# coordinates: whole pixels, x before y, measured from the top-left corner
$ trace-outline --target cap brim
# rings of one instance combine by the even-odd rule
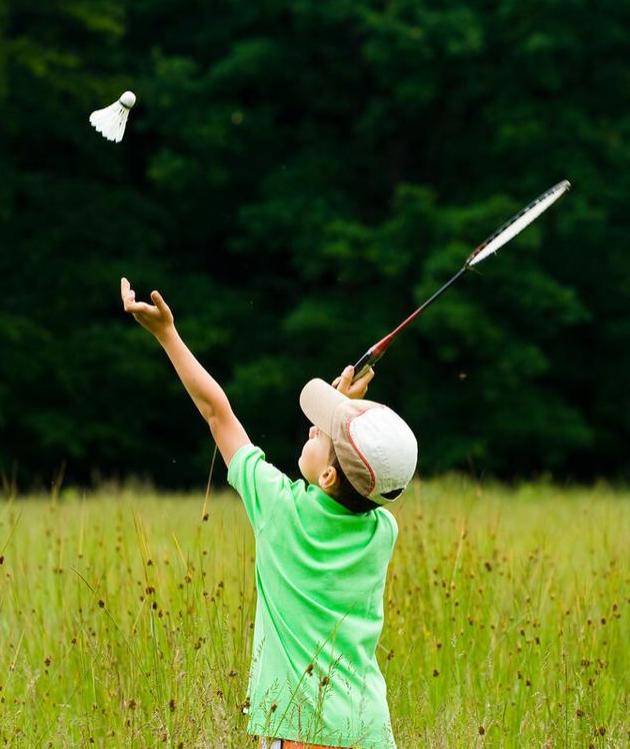
[[[349,399],[322,379],[317,378],[308,382],[301,391],[299,402],[301,408],[308,419],[330,437],[332,435],[333,415],[336,407]]]

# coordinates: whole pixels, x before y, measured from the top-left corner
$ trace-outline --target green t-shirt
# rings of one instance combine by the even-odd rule
[[[382,507],[363,515],[353,514],[314,485],[306,485],[303,480],[293,481],[266,461],[261,449],[249,444],[239,449],[230,462],[227,479],[241,496],[256,538],[256,573],[257,603],[249,689],[249,734],[305,741],[326,745],[370,749],[395,749],[386,697],[386,685],[376,660],[376,649],[383,625],[383,596],[387,569],[399,530],[393,515]]]

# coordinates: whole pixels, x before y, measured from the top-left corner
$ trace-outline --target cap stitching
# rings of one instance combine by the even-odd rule
[[[376,478],[375,473],[364,454],[361,451],[356,444],[352,436],[350,429],[350,423],[351,419],[348,415],[346,419],[346,425],[348,437],[352,445],[369,472],[371,479],[371,484],[369,488],[368,495],[372,493],[376,484]],[[359,416],[372,409],[364,409],[357,415]],[[353,417],[357,419],[357,416]]]

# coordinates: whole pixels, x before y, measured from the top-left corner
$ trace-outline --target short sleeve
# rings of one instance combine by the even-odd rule
[[[268,518],[288,500],[292,499],[291,482],[286,475],[265,460],[265,455],[261,449],[251,444],[243,445],[233,456],[228,467],[228,482],[238,493],[242,498],[248,518],[255,532],[260,531]]]
[[[398,536],[398,525],[395,517],[390,511],[385,508],[379,508],[382,512],[390,529],[391,533],[391,549],[393,552]]]

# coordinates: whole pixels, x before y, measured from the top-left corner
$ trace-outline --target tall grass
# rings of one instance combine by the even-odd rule
[[[0,503],[0,746],[241,747],[256,745],[246,733],[241,709],[246,697],[255,605],[253,537],[240,503],[228,492],[212,497],[206,509],[203,496],[157,496],[146,490],[104,488],[86,498],[69,491],[49,498],[20,498]],[[390,706],[399,749],[422,747],[622,747],[628,744],[628,569],[630,494],[600,486],[584,489],[564,489],[544,484],[508,489],[453,477],[413,487],[394,510],[401,530],[386,588],[386,623],[378,654],[388,685]]]

